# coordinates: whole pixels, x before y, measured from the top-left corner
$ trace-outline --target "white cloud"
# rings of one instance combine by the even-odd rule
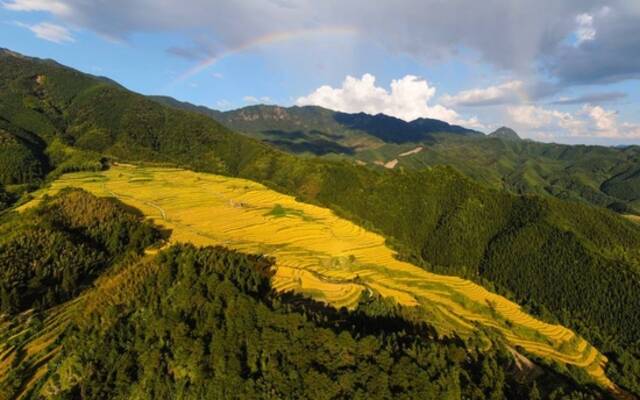
[[[613,111],[608,111],[600,106],[585,105],[582,109],[583,113],[589,116],[595,124],[598,131],[605,132],[605,134],[611,134],[617,130],[617,112]]]
[[[216,101],[214,108],[225,109],[229,109],[233,107],[233,103],[226,99],[223,99]]]
[[[352,113],[363,112],[370,114],[376,114],[381,113],[409,121],[419,118],[431,118],[443,120],[452,123],[477,127],[481,126],[477,119],[463,120],[457,112],[452,109],[439,105],[429,106],[429,101],[435,96],[436,88],[429,85],[427,81],[413,75],[409,75],[391,82],[390,91],[375,85],[375,76],[365,73],[360,79],[347,75],[340,88],[336,88],[326,85],[320,87],[307,96],[300,97],[296,101],[296,105],[316,105],[339,111]]]
[[[625,134],[624,137],[632,139],[640,139],[640,125],[638,124],[634,124],[625,122],[620,125],[620,127]]]
[[[538,106],[530,105],[507,107],[507,112],[513,123],[519,127],[532,131],[546,131],[561,130],[569,133],[573,135],[577,135],[584,129],[583,122],[573,115],[569,113],[546,109]]]
[[[2,2],[2,5],[7,9],[14,11],[43,11],[52,13],[58,15],[62,15],[69,14],[71,9],[69,7],[64,1],[52,0],[13,0],[9,2]]]
[[[525,135],[543,140],[566,137],[589,137],[623,139],[640,139],[640,125],[618,122],[618,112],[587,104],[575,113],[564,112],[531,105],[516,106],[507,108],[507,113],[513,126],[522,131]]]
[[[218,72],[214,72],[213,74],[212,72],[212,77],[213,77],[217,79],[221,79],[225,76],[223,74]]]
[[[17,23],[17,25],[25,28],[30,30],[39,38],[56,43],[60,44],[66,42],[74,42],[75,40],[68,29],[62,26],[46,22],[32,25],[21,23]]]
[[[593,41],[596,37],[596,31],[593,24],[594,20],[593,16],[584,12],[583,14],[579,14],[576,18],[577,28],[575,32],[577,40],[577,44],[580,44],[586,41]]]
[[[640,138],[640,125],[624,122],[620,123],[618,120],[618,112],[611,110],[607,110],[600,106],[586,105],[581,110],[582,114],[587,116],[591,120],[594,125],[593,132],[600,137],[623,138],[636,139]]]
[[[577,26],[575,31],[576,41],[575,45],[578,46],[584,42],[592,41],[595,40],[598,33],[594,25],[595,19],[597,18],[601,19],[610,15],[611,13],[611,8],[607,6],[603,6],[593,14],[585,13],[578,14],[575,19]]]
[[[273,103],[273,100],[268,96],[257,97],[255,96],[244,96],[242,100],[246,103],[257,104],[268,104]]]
[[[442,101],[446,104],[452,106],[480,106],[495,105],[515,102],[524,94],[524,83],[519,80],[512,80],[501,84],[482,88],[478,88],[462,91],[455,95],[446,95],[442,97]]]

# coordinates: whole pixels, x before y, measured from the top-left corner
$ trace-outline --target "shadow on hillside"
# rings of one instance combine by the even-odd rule
[[[315,155],[320,156],[332,153],[339,154],[344,154],[351,155],[355,154],[355,150],[353,149],[325,139],[310,139],[306,141],[299,142],[283,139],[268,139],[266,142],[283,150],[294,153],[311,153]]]
[[[363,131],[368,134],[376,137],[388,143],[393,143],[400,144],[404,143],[429,142],[434,142],[433,133],[447,133],[465,135],[474,134],[474,131],[458,126],[449,124],[443,121],[425,118],[420,118],[410,122],[382,114],[372,115],[361,113],[355,114],[339,113],[335,113],[334,116],[335,121],[343,125],[349,129]]]

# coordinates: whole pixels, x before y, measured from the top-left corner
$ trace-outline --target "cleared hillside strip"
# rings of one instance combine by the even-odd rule
[[[416,154],[422,151],[423,150],[423,146],[419,146],[413,149],[402,153],[397,156],[401,157],[405,157],[411,155]]]

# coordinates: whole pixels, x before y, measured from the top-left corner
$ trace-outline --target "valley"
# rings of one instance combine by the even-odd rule
[[[171,230],[170,243],[192,243],[198,245],[222,245],[245,252],[265,254],[276,258],[276,268],[273,284],[278,291],[294,291],[338,307],[353,308],[364,290],[391,298],[400,304],[413,308],[442,335],[455,333],[464,336],[476,331],[493,332],[504,338],[513,347],[549,361],[572,365],[581,368],[600,385],[615,390],[615,386],[603,372],[607,358],[582,338],[562,326],[544,323],[523,312],[518,305],[471,282],[457,277],[434,274],[396,258],[394,252],[386,246],[384,238],[337,216],[330,210],[296,201],[293,197],[281,194],[252,181],[172,168],[137,167],[132,165],[120,165],[101,172],[85,172],[66,174],[45,189],[35,193],[35,199],[19,208],[23,210],[36,206],[45,195],[54,195],[65,187],[81,188],[99,196],[115,197],[125,203],[142,211],[145,216],[164,228]]]

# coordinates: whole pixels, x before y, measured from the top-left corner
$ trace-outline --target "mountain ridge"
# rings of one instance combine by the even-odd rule
[[[437,120],[419,119],[409,122],[382,114],[372,115],[362,113],[346,114],[315,106],[291,107],[256,105],[223,112],[163,98],[161,102],[207,115],[227,127],[291,153],[349,159],[375,167],[418,169],[441,164],[450,165],[481,183],[520,194],[542,194],[586,202],[622,213],[640,213],[640,175],[634,173],[640,163],[640,146],[616,147],[544,143],[522,138],[510,128],[503,127],[488,135]],[[411,152],[420,147],[421,151]]]
[[[296,149],[295,144],[304,140],[315,141],[320,151],[312,152],[318,155],[327,154],[331,149],[322,152],[321,144],[328,140],[343,147],[352,149],[341,153],[351,153],[364,148],[374,148],[385,143],[397,143],[420,142],[432,140],[432,133],[446,133],[464,135],[479,135],[480,132],[434,119],[421,118],[408,122],[398,118],[381,113],[374,115],[363,113],[345,113],[318,106],[295,106],[287,107],[261,104],[248,106],[224,112],[161,96],[151,96],[151,98],[164,104],[201,113],[214,119],[231,129],[272,144],[284,150]],[[311,145],[307,149],[314,149]]]
[[[284,119],[282,112],[289,112],[299,110],[304,110],[321,112],[342,115],[346,117],[368,119],[382,118],[393,121],[399,124],[405,124],[416,127],[416,129],[425,129],[425,133],[438,132],[445,132],[465,134],[477,134],[482,132],[472,129],[466,128],[460,125],[450,124],[445,121],[431,118],[421,117],[408,121],[389,115],[383,113],[371,114],[363,112],[356,112],[352,113],[333,110],[328,108],[316,105],[302,105],[284,106],[273,104],[255,104],[225,111],[218,110],[202,105],[197,105],[191,102],[178,100],[170,96],[150,95],[148,97],[159,102],[200,112],[212,116],[228,116],[224,119],[229,119],[236,115],[256,110],[266,111],[271,110],[281,111],[281,113],[276,112],[271,115],[275,115],[274,119]],[[437,126],[440,130],[429,125]],[[276,117],[279,114],[280,118]]]

